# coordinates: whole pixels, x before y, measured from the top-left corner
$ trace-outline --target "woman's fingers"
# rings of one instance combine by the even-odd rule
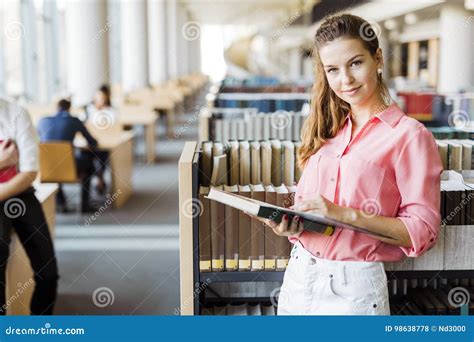
[[[276,234],[285,236],[288,229],[289,221],[288,215],[284,214],[281,221],[275,228],[272,227],[275,233]]]
[[[294,234],[298,232],[299,228],[302,218],[297,216],[293,217],[293,218],[289,227],[289,232],[292,234]]]
[[[294,217],[290,220],[289,216],[284,214],[281,221],[278,225],[275,221],[255,216],[246,212],[245,213],[249,216],[256,219],[270,227],[277,235],[283,236],[287,236],[297,234],[303,230],[303,219],[299,217]]]
[[[272,228],[275,228],[279,225],[274,222],[274,221],[267,219],[262,218],[248,213],[249,212],[243,212],[252,218],[256,219],[261,222]]]

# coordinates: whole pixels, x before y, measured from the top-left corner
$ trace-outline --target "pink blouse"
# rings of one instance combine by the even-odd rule
[[[334,260],[381,261],[400,261],[406,256],[418,257],[432,247],[437,241],[440,224],[440,176],[442,165],[433,135],[419,122],[405,115],[395,103],[385,110],[371,119],[351,142],[352,122],[347,116],[343,127],[336,137],[332,138],[316,153],[310,157],[297,187],[295,203],[311,199],[320,194],[338,205],[363,210],[368,215],[377,215],[400,218],[406,226],[412,242],[412,248],[390,245],[365,234],[346,229],[337,228],[331,237],[312,232],[305,231],[297,238],[291,236],[290,241],[294,244],[298,239],[307,250],[317,257]]]

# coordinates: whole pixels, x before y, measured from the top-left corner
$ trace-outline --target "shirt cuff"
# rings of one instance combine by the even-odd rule
[[[409,234],[412,243],[412,247],[404,247],[400,246],[400,249],[405,253],[407,257],[416,257],[420,256],[433,246],[437,240],[437,235],[429,229],[428,225],[419,218],[417,217],[398,217],[405,225]]]

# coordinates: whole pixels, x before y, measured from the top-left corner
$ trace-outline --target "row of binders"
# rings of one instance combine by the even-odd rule
[[[455,171],[444,171],[441,175],[441,198],[440,211],[443,224],[448,225],[473,225],[474,223],[474,170],[457,172]]]
[[[436,142],[441,159],[444,170],[454,170],[458,171],[465,170],[474,170],[474,158],[473,154],[474,150],[474,140],[466,140],[436,140]]]
[[[467,131],[457,129],[453,127],[447,126],[444,126],[440,127],[427,127],[431,132],[435,138],[436,139],[470,139],[471,137],[471,133]]]
[[[470,92],[454,94],[448,94],[444,95],[431,92],[398,92],[397,96],[400,100],[400,104],[403,110],[409,115],[413,114],[418,115],[423,114],[430,115],[433,121],[440,125],[448,125],[453,124],[453,117],[458,116],[462,120],[474,120],[474,93]]]
[[[433,120],[443,125],[451,125],[455,115],[461,120],[471,121],[474,120],[474,93],[470,92],[470,93],[463,93],[448,95],[435,95],[432,102],[432,108]]]
[[[277,111],[270,113],[258,113],[250,111],[240,111],[240,113],[235,113],[231,115],[225,112],[218,112],[211,117],[211,125],[210,129],[211,133],[210,140],[222,141],[237,140],[266,140],[270,139],[291,140],[299,140],[302,127],[306,116],[300,112]]]
[[[281,86],[281,82],[278,78],[267,76],[260,76],[255,75],[244,79],[231,77],[228,76],[223,79],[221,83],[221,88],[232,87],[236,87],[240,89],[246,89],[250,87],[262,89],[267,87],[276,88]]]
[[[273,140],[252,141],[244,140],[239,141],[233,140],[228,142],[217,142],[207,141],[202,143],[202,155],[200,169],[201,173],[200,177],[202,186],[217,185],[239,185],[258,184],[279,186],[283,184],[288,186],[292,186],[299,181],[301,174],[301,170],[296,162],[296,156],[300,146],[300,142]]]
[[[301,111],[304,105],[309,102],[310,96],[304,93],[218,93],[214,101],[214,107],[227,108],[256,108],[260,112],[268,113],[269,112],[274,112],[279,110],[292,111],[296,112]]]
[[[270,227],[241,211],[206,198],[210,188],[201,186],[199,190],[199,263],[201,272],[240,271],[281,271],[285,269],[288,262],[291,246],[287,237],[276,235]],[[250,198],[284,207],[289,207],[293,205],[296,186],[288,187],[284,185],[276,187],[269,185],[258,184],[252,185],[215,186],[216,188],[234,193]]]
[[[474,314],[474,278],[439,279],[429,279],[424,279],[420,285],[420,279],[393,279],[388,281],[390,308],[390,315],[459,315],[461,312],[460,304],[467,304],[468,315]],[[246,303],[245,298],[232,299],[229,303],[221,302],[217,302],[212,305],[205,305],[201,310],[201,315],[241,315],[245,316],[260,315],[275,315],[277,311],[277,299],[273,302],[262,298],[261,302],[250,301]],[[399,283],[403,283],[405,288],[404,291],[398,291],[398,293],[394,293],[393,288]]]
[[[222,305],[206,306],[201,309],[201,315],[216,315],[239,316],[276,316],[276,307],[269,303],[231,303],[233,304]]]
[[[406,295],[396,299],[392,299],[390,303],[391,315],[459,315],[461,311],[460,305],[455,305],[460,299],[466,302],[469,315],[474,314],[474,292],[473,279],[463,279],[467,281],[462,284],[454,285],[449,283],[445,285],[434,288],[435,287],[412,288],[408,290]]]

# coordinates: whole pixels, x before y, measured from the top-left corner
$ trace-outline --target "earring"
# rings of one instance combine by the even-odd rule
[[[380,76],[382,73],[382,68],[378,68],[377,71],[377,72]]]

